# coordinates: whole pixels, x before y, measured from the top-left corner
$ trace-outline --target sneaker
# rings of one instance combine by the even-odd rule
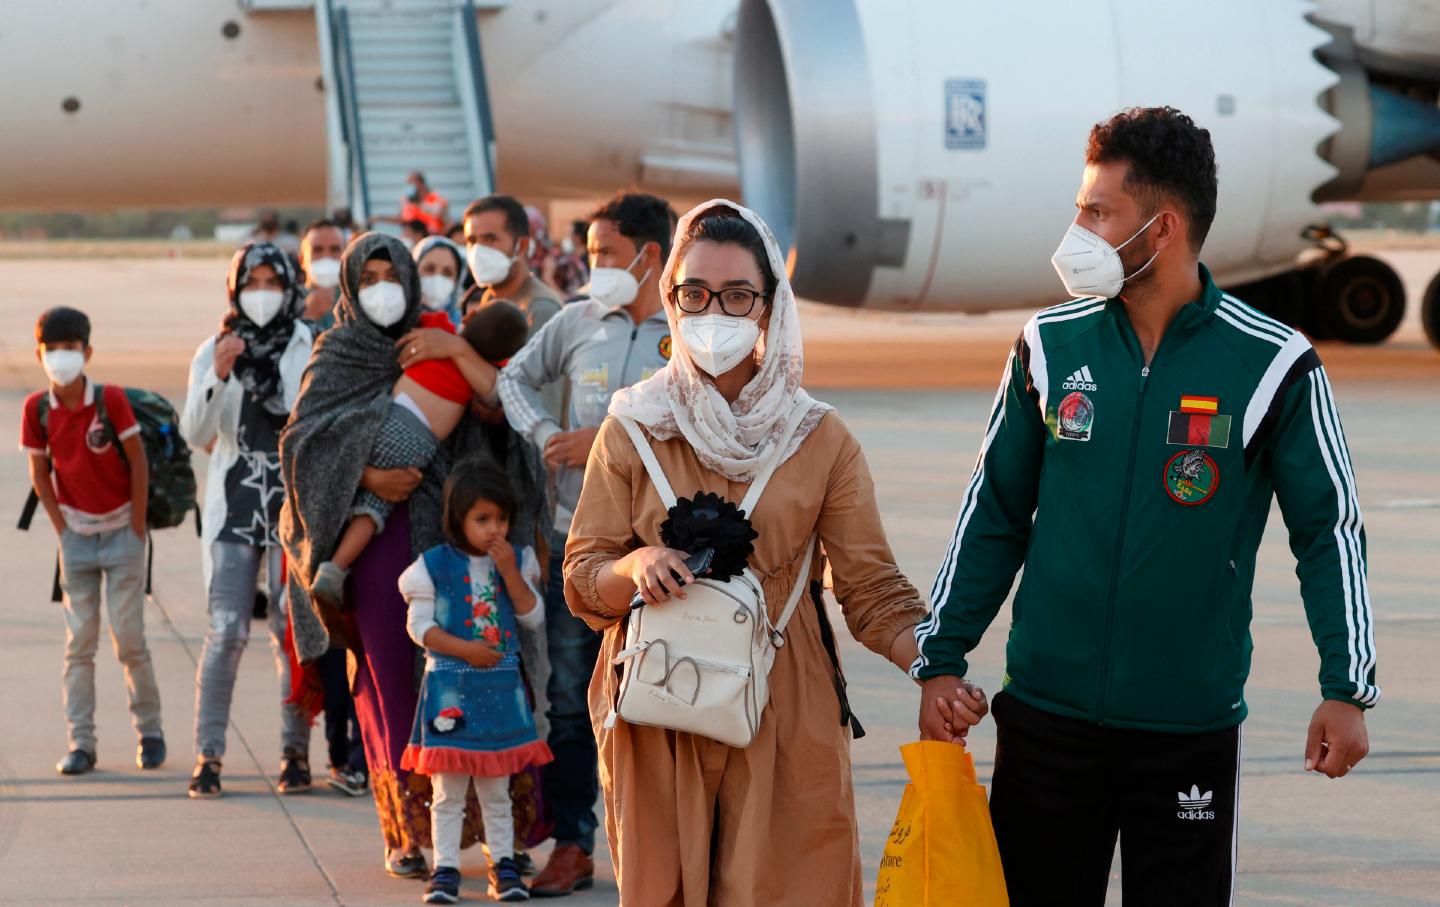
[[[455,904],[461,901],[459,890],[461,879],[461,875],[458,869],[451,867],[436,867],[430,877],[422,898],[423,903],[436,904]]]
[[[252,608],[252,618],[255,620],[264,620],[268,618],[269,598],[268,594],[264,591],[257,589]]]
[[[292,748],[287,747],[283,753],[278,786],[279,792],[283,794],[297,794],[309,792],[312,782],[312,778],[307,757],[300,754]]]
[[[493,864],[489,873],[489,884],[488,893],[491,898],[500,901],[524,901],[530,899],[530,892],[523,880],[514,859],[510,857],[506,857]]]
[[[163,738],[157,736],[141,737],[137,752],[137,766],[143,770],[150,770],[157,769],[162,766],[166,759],[167,753],[166,746]]]
[[[368,779],[364,771],[340,769],[331,767],[328,783],[330,787],[344,794],[354,797],[364,796],[368,790]]]
[[[513,858],[518,870],[523,877],[532,877],[537,874],[538,869],[533,859],[528,852],[521,850],[516,850]]]
[[[94,769],[96,762],[96,758],[94,754],[86,750],[77,748],[68,752],[66,756],[56,764],[56,770],[63,775],[80,775],[88,773]]]
[[[387,849],[385,860],[385,867],[387,872],[395,878],[425,878],[428,872],[427,866],[424,856],[418,852],[397,856],[395,852]]]
[[[330,608],[338,611],[343,609],[344,584],[349,572],[339,567],[332,562],[327,561],[320,564],[310,589],[311,598]]]
[[[193,799],[212,799],[220,797],[222,793],[220,778],[221,763],[217,760],[210,759],[199,762],[192,775],[188,790],[189,797]]]
[[[522,876],[527,878],[535,876],[539,869],[527,851],[518,848],[513,851],[513,859],[518,870]],[[481,842],[482,851],[488,860],[493,860],[488,844]]]

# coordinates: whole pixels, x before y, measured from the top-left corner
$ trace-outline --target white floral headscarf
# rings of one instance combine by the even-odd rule
[[[769,227],[752,211],[730,200],[713,199],[695,207],[679,219],[675,241],[659,281],[672,336],[672,356],[667,366],[648,379],[614,394],[609,413],[627,416],[644,426],[655,439],[663,440],[681,435],[692,447],[703,464],[734,482],[750,483],[777,442],[795,404],[808,403],[810,410],[784,452],[781,462],[789,458],[832,407],[813,400],[801,386],[803,375],[803,347],[796,304],[781,251]],[[668,294],[679,259],[681,241],[698,215],[717,207],[728,207],[756,228],[764,242],[771,270],[777,282],[770,305],[769,325],[756,347],[761,356],[760,368],[731,406],[694,363],[678,327],[679,316]]]

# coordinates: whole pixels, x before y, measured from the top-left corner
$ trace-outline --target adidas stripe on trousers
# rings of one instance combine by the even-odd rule
[[[1001,691],[991,704],[998,737],[991,797],[991,811],[1012,907],[1062,904],[1083,907],[1105,903],[1117,838],[1120,846],[1123,903],[1128,907],[1153,905],[1209,907],[1233,904],[1241,728],[1191,735],[1111,728],[1051,714]]]

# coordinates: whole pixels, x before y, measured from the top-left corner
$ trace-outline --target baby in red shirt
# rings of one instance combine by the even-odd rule
[[[426,468],[440,445],[454,430],[467,410],[474,392],[453,359],[424,360],[405,370],[392,389],[392,404],[372,446],[367,465],[379,469]],[[382,531],[393,505],[364,488],[357,492],[350,519],[330,560],[320,564],[310,590],[313,599],[338,610],[342,606],[344,581],[352,565],[372,539]],[[473,312],[459,334],[487,361],[499,368],[526,343],[529,326],[522,312],[510,302],[497,301]],[[421,315],[421,326],[454,331],[447,314],[440,312]]]

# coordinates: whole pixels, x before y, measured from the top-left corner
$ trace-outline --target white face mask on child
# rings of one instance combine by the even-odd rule
[[[42,355],[42,364],[47,375],[56,386],[64,387],[75,381],[82,373],[85,363],[85,356],[82,351],[63,349],[45,350]]]

